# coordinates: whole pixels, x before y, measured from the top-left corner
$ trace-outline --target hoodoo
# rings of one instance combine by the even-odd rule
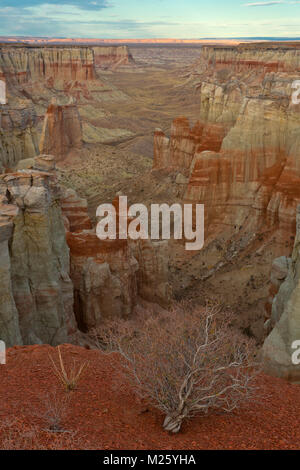
[[[79,150],[82,146],[82,129],[80,117],[77,108],[75,104],[63,105],[51,104],[48,108],[44,121],[40,144],[40,153],[51,154],[55,156],[57,161],[61,161],[69,155],[71,151]]]

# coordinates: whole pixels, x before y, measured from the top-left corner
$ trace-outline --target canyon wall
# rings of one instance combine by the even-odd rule
[[[53,171],[48,172],[29,170],[20,172],[3,175],[0,180],[0,191],[1,203],[0,212],[6,226],[4,240],[2,244],[4,252],[1,264],[1,269],[6,281],[1,286],[1,293],[0,336],[8,345],[44,343],[57,344],[67,341],[75,333],[77,328],[73,311],[73,291],[72,282],[69,276],[69,252],[65,237],[65,231],[59,203],[59,191]]]
[[[94,55],[92,49],[87,47],[52,47],[0,46],[0,79],[6,81],[9,88],[19,85],[40,80],[46,80],[50,86],[55,80],[78,81],[83,81],[95,79]]]
[[[33,157],[38,154],[38,144],[45,113],[50,117],[51,113],[47,110],[49,103],[56,103],[64,107],[71,102],[77,104],[83,120],[83,130],[84,138],[89,141],[93,132],[97,137],[97,121],[103,119],[102,101],[126,99],[126,95],[107,83],[102,81],[97,69],[109,67],[114,71],[119,65],[132,63],[132,58],[126,46],[101,47],[75,46],[59,46],[37,47],[21,45],[0,45],[0,79],[6,82],[7,104],[0,105],[0,168],[14,168],[19,160]],[[67,109],[63,109],[63,120],[67,121],[69,117]],[[42,152],[53,153],[45,144],[42,148]],[[57,155],[61,159],[61,150],[56,147]],[[60,146],[70,145],[61,141]],[[89,110],[93,105],[93,113]]]
[[[289,380],[296,381],[300,381],[300,369],[299,364],[293,364],[292,360],[292,356],[296,349],[299,349],[299,345],[292,347],[294,341],[300,341],[300,206],[297,207],[297,226],[296,237],[292,257],[274,261],[276,265],[284,265],[284,269],[277,270],[277,274],[281,270],[279,290],[272,303],[272,314],[266,325],[270,333],[264,342],[263,351],[264,368],[266,372]],[[274,268],[272,272],[274,279]]]
[[[14,168],[21,159],[31,158],[37,155],[40,129],[45,110],[45,104],[50,102],[57,97],[63,102],[68,102],[70,97],[78,98],[89,95],[88,84],[93,88],[93,84],[96,80],[93,49],[82,47],[58,47],[38,48],[19,46],[0,46],[0,80],[6,81],[7,99],[7,104],[0,106],[0,162],[2,167]]]
[[[55,156],[56,161],[60,161],[67,157],[70,152],[73,151],[80,150],[82,146],[82,126],[78,110],[76,104],[63,105],[51,104],[48,108],[44,121],[39,147],[41,154],[50,154]]]
[[[154,169],[170,168],[176,171],[189,171],[189,180],[183,201],[205,204],[207,236],[216,237],[219,232],[229,239],[238,231],[241,237],[251,232],[253,236],[260,230],[275,230],[282,244],[287,241],[291,247],[291,237],[295,232],[295,210],[300,201],[300,106],[292,103],[293,81],[299,79],[300,57],[300,46],[258,44],[233,47],[203,47],[200,59],[189,72],[189,83],[199,94],[200,107],[199,120],[194,128],[190,129],[186,120],[181,118],[174,121],[169,139],[159,130],[154,133]]]
[[[25,103],[20,102],[13,107],[0,105],[0,167],[9,168],[13,168],[21,158],[33,158],[38,152],[38,135],[36,130],[37,120],[37,116],[34,107]]]
[[[300,366],[292,364],[293,342],[300,339],[300,298],[299,294],[300,260],[299,254],[300,216],[300,105],[292,102],[293,82],[300,79],[300,45],[296,44],[245,44],[234,47],[203,47],[200,59],[195,63],[188,73],[188,84],[198,93],[200,106],[198,121],[194,127],[190,128],[188,121],[182,117],[174,121],[169,139],[158,129],[154,136],[154,160],[153,169],[188,174],[183,202],[205,204],[205,217],[206,245],[201,255],[204,260],[216,241],[225,252],[208,273],[213,272],[244,252],[244,262],[251,257],[251,247],[258,258],[269,249],[270,254],[282,255],[272,262],[269,293],[265,307],[265,332],[267,336],[263,348],[264,369],[269,373],[291,380],[300,380]]]
[[[164,245],[158,251],[150,246],[146,250],[143,241],[113,240],[99,240],[88,215],[87,203],[72,190],[61,187],[57,182],[54,156],[40,155],[34,159],[32,168],[0,175],[0,337],[8,345],[45,343],[56,345],[65,342],[81,342],[82,333],[101,325],[104,318],[130,316],[137,304],[139,295],[149,300],[149,289],[157,293],[150,299],[165,306],[170,301],[170,291],[168,285],[168,257]]]
[[[123,45],[121,46],[93,46],[94,57],[94,61],[96,68],[103,68],[105,69],[110,68],[114,69],[119,66],[124,65],[134,64],[133,58],[129,50],[128,46]]]

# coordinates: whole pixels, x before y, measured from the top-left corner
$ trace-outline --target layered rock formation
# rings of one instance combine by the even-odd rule
[[[184,200],[188,202],[205,203],[207,232],[214,236],[221,231],[229,239],[237,232],[255,235],[260,229],[277,230],[278,237],[282,242],[290,239],[295,230],[294,214],[300,199],[300,132],[300,106],[292,104],[293,81],[297,79],[300,60],[300,47],[294,46],[257,44],[234,47],[203,47],[200,59],[190,74],[190,81],[200,93],[200,112],[196,138],[184,119],[176,120],[172,129],[170,141],[160,132],[155,133],[154,168],[172,168],[176,170],[189,170],[190,174]]]
[[[71,81],[83,81],[95,79],[94,57],[92,49],[88,47],[75,47],[71,46],[67,47],[62,46],[58,47],[40,47],[20,46],[16,47],[8,46],[0,46],[0,79],[5,80],[10,87],[40,80],[47,80],[50,87],[56,80]]]
[[[56,345],[65,342],[79,342],[79,330],[85,332],[92,328],[100,325],[104,318],[126,316],[131,314],[137,302],[138,294],[148,300],[154,290],[151,300],[167,306],[170,296],[167,267],[168,263],[167,253],[164,246],[155,251],[151,244],[118,239],[102,241],[98,238],[89,218],[86,201],[78,197],[74,191],[59,187],[56,177],[54,156],[41,155],[34,159],[34,164],[28,164],[29,169],[0,176],[0,337],[7,345],[45,343]]]
[[[0,106],[1,117],[0,126],[0,167],[14,168],[20,159],[35,157],[38,153],[38,137],[41,131],[42,122],[49,103],[54,101],[63,105],[69,103],[71,98],[72,102],[76,102],[84,122],[83,130],[85,141],[90,142],[91,134],[100,135],[104,133],[105,129],[96,127],[105,114],[100,105],[101,101],[126,99],[126,96],[107,83],[102,82],[96,71],[96,60],[98,68],[109,66],[113,68],[131,62],[131,56],[126,47],[104,47],[100,49],[86,46],[53,46],[43,47],[0,45],[0,79],[6,82],[7,97],[6,104]],[[71,119],[76,120],[70,108],[62,109],[64,121]],[[64,148],[53,148],[61,152],[70,143],[60,142],[59,146]],[[78,145],[80,131],[77,136],[72,138],[72,144]],[[50,148],[44,145],[41,152],[53,152]],[[48,110],[48,117],[57,110]],[[93,106],[93,112],[89,106]],[[66,136],[67,142],[70,136]]]
[[[133,64],[134,62],[133,58],[129,50],[128,46],[95,46],[93,48],[94,56],[94,60],[96,68],[103,68],[105,69],[110,68],[114,69],[120,66],[125,65]]]
[[[202,56],[200,60],[200,66],[206,66],[207,68],[211,66],[221,69],[225,67],[231,68],[235,72],[256,70],[259,72],[292,72],[300,70],[299,45],[297,42],[281,43],[270,43],[263,43],[240,44],[235,47],[225,46],[204,46],[202,50]]]
[[[169,305],[171,292],[168,282],[168,251],[166,242],[155,243],[148,240],[140,240],[132,241],[128,239],[120,239],[117,233],[116,240],[101,240],[97,237],[95,229],[82,229],[82,222],[78,219],[78,226],[73,223],[72,230],[67,233],[67,241],[70,248],[71,260],[71,277],[74,283],[75,302],[74,309],[80,328],[85,331],[100,324],[103,318],[129,316],[137,302],[138,295],[144,299],[165,306]],[[113,202],[116,209],[117,221],[117,228],[119,221],[119,200],[117,196]],[[70,197],[67,211],[73,215],[76,210],[71,210]],[[67,215],[65,201],[65,197],[62,202],[63,213]],[[73,198],[74,208],[79,205]],[[80,213],[84,213],[81,208]]]
[[[160,129],[155,130],[154,141],[154,154],[153,169],[176,169],[185,170],[190,168],[196,149],[200,144],[204,136],[203,135],[204,126],[198,122],[191,130],[189,124],[188,119],[184,117],[181,117],[174,120],[171,127],[171,134],[169,139]]]
[[[62,105],[51,104],[48,108],[44,121],[42,133],[39,147],[41,153],[54,155],[56,157],[56,161],[60,161],[67,157],[71,151],[78,150],[82,147],[82,129],[81,122],[77,107],[75,104]]]
[[[2,244],[2,252],[1,267],[3,282],[1,286],[1,292],[0,337],[9,345],[43,343],[58,344],[68,340],[76,332],[77,328],[73,311],[73,288],[69,273],[69,255],[59,201],[59,192],[54,173],[30,170],[21,172],[3,175],[0,180],[2,232],[1,236]]]
[[[29,158],[33,157],[37,154],[38,146],[38,138],[36,129],[37,121],[37,116],[33,106],[23,100],[15,107],[0,105],[0,164],[5,168],[13,168],[18,162],[21,156],[24,158]]]
[[[293,364],[292,357],[300,343],[293,348],[293,343],[300,340],[300,206],[298,206],[297,213],[297,230],[293,253],[291,259],[285,258],[284,262],[287,269],[281,270],[281,284],[279,290],[272,303],[272,314],[267,326],[268,329],[274,328],[264,342],[263,351],[264,367],[267,372],[280,377],[295,381],[300,381],[300,368],[299,364]],[[282,265],[282,261],[277,260],[274,264]]]

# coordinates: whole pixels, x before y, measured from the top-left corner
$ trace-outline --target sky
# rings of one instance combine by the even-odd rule
[[[239,37],[300,37],[300,1],[284,0],[273,1],[229,0],[67,0],[0,0],[0,36],[34,36],[126,39],[131,38],[169,38],[196,39],[218,37],[224,38]]]

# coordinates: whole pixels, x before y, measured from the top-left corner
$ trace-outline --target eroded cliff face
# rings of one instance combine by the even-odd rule
[[[66,158],[71,151],[81,150],[82,145],[82,126],[78,110],[75,104],[64,105],[51,104],[48,108],[44,121],[39,147],[41,153],[54,155],[58,162]]]
[[[292,103],[292,83],[299,77],[300,46],[293,46],[256,44],[233,47],[203,47],[200,59],[190,73],[190,81],[200,94],[200,108],[197,138],[190,139],[194,132],[183,119],[179,135],[173,132],[178,120],[174,122],[170,141],[160,132],[155,133],[154,168],[172,168],[180,171],[189,169],[189,179],[184,198],[185,202],[205,203],[207,238],[216,237],[219,232],[228,239],[235,235],[240,238],[255,236],[258,230],[277,230],[278,240],[291,244],[290,236],[295,232],[295,210],[300,201],[300,132],[300,106]]]
[[[93,47],[94,56],[94,60],[96,68],[102,68],[106,69],[110,68],[114,69],[120,66],[131,64],[135,63],[134,62],[133,58],[129,50],[128,46],[102,46],[104,47],[98,46]]]
[[[116,318],[130,315],[137,304],[139,295],[148,300],[152,290],[157,293],[150,300],[166,306],[170,299],[170,291],[168,285],[168,256],[162,245],[157,251],[149,241],[147,250],[143,241],[114,240],[100,241],[88,215],[87,203],[72,190],[61,187],[57,182],[54,156],[40,155],[34,159],[31,168],[1,175],[0,183],[0,337],[8,345],[45,343],[56,345],[65,342],[81,342],[81,332],[100,326],[105,318]]]
[[[97,237],[95,228],[82,229],[84,212],[87,216],[87,206],[84,211],[82,200],[78,200],[73,191],[66,190],[62,201],[63,213],[70,219],[69,215],[77,213],[76,207],[80,207],[81,218],[73,221],[71,229],[67,229],[67,241],[70,249],[71,261],[71,277],[73,281],[75,298],[74,309],[78,323],[83,331],[99,326],[104,318],[128,317],[132,312],[138,301],[139,296],[144,299],[158,304],[164,307],[168,307],[171,296],[171,291],[168,281],[168,262],[169,256],[167,242],[156,243],[149,240],[141,240],[119,239],[118,234],[115,240],[101,240]],[[119,200],[117,195],[113,202],[117,216],[117,228],[119,220]]]
[[[4,226],[5,236],[2,244],[3,256],[1,266],[5,281],[1,286],[1,295],[0,336],[8,345],[17,344],[30,344],[41,343],[58,344],[68,340],[76,332],[77,328],[73,311],[73,288],[69,273],[69,253],[65,238],[65,231],[59,203],[59,190],[54,173],[35,170],[25,170],[21,172],[3,175],[0,181],[1,203],[1,217],[7,221]]]
[[[0,80],[6,81],[7,97],[7,104],[1,106],[0,139],[0,160],[3,167],[14,168],[20,159],[32,158],[38,154],[38,147],[40,127],[46,103],[57,97],[66,103],[70,96],[79,100],[83,96],[87,97],[90,92],[88,85],[92,88],[96,78],[94,62],[94,55],[92,49],[81,47],[72,47],[42,48],[1,46],[0,51]]]
[[[300,70],[299,47],[299,43],[263,43],[241,44],[235,47],[227,46],[204,46],[202,52],[202,56],[195,69],[199,70],[198,67],[207,67],[206,70],[212,66],[218,69],[222,69],[228,66],[236,72],[243,71],[274,72],[294,72]]]
[[[266,322],[266,327],[269,331],[272,330],[264,343],[263,350],[264,368],[268,373],[294,381],[300,381],[300,368],[299,364],[293,364],[292,359],[292,355],[299,346],[292,347],[293,343],[300,340],[300,206],[297,207],[297,227],[296,236],[293,253],[291,258],[281,258],[274,261],[272,273],[272,284],[274,284],[274,264],[278,266],[276,271],[280,274],[279,290],[272,303],[272,311],[271,318]]]
[[[7,104],[0,106],[1,115],[0,132],[0,167],[14,168],[19,160],[33,157],[37,155],[39,138],[42,131],[42,123],[49,104],[55,102],[64,107],[71,102],[76,103],[83,122],[82,133],[85,142],[96,142],[103,137],[103,117],[105,113],[101,107],[103,101],[125,100],[128,98],[114,87],[103,81],[96,69],[108,66],[113,69],[123,64],[131,63],[131,57],[129,51],[124,47],[95,48],[86,46],[74,46],[40,47],[1,45],[0,50],[0,80],[6,81],[7,97]],[[65,108],[64,122],[68,119],[68,114]],[[43,152],[53,152],[44,146]],[[102,119],[102,126],[98,127]]]
[[[0,47],[0,79],[5,80],[10,87],[30,83],[41,80],[46,80],[50,86],[55,80],[76,81],[83,81],[95,79],[94,57],[92,49],[87,47],[24,47],[20,46],[16,47],[6,46]]]
[[[9,168],[13,168],[19,161],[21,156],[24,158],[33,158],[38,152],[38,135],[36,130],[37,120],[37,116],[34,107],[24,100],[17,103],[15,107],[3,106],[0,105],[0,167]]]

